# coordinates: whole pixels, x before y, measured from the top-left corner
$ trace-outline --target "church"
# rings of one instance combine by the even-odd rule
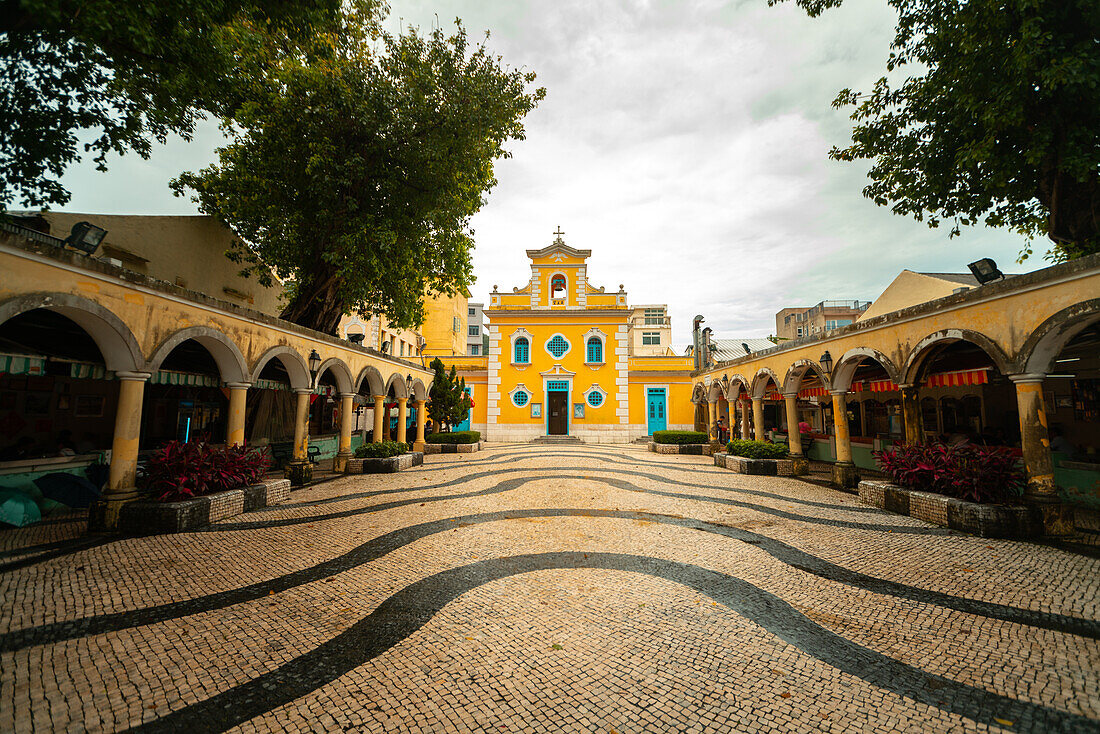
[[[530,280],[510,293],[493,288],[485,314],[489,319],[489,347],[486,355],[442,358],[447,365],[454,364],[465,379],[474,403],[468,425],[489,441],[525,442],[544,437],[570,437],[589,443],[627,443],[661,429],[692,429],[691,376],[693,360],[672,352],[670,323],[665,306],[632,307],[622,286],[615,291],[593,285],[588,279],[587,260],[592,253],[565,245],[560,227],[552,244],[542,249],[525,251],[530,260]]]

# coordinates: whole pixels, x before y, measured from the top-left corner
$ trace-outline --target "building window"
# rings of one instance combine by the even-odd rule
[[[529,402],[530,396],[526,391],[521,388],[513,392],[512,399],[513,404],[517,407],[523,407]]]
[[[664,317],[664,309],[644,309],[644,325],[662,325]]]
[[[586,361],[592,364],[603,363],[603,342],[597,337],[594,336],[589,338],[587,344]]]
[[[661,345],[661,336],[660,332],[642,332],[642,345]]]
[[[470,325],[468,328],[468,336],[475,337],[480,335],[480,325]]]
[[[600,407],[604,401],[604,395],[600,392],[593,390],[587,394],[587,402],[591,407],[596,408]]]
[[[804,336],[804,327],[800,326],[798,327],[797,328],[797,337],[801,337]]]
[[[404,356],[405,354],[405,342],[400,340],[399,344],[399,348],[400,356]]]
[[[468,316],[475,316],[476,312],[475,308],[469,306],[468,311]]]
[[[528,364],[530,361],[530,354],[529,343],[526,337],[519,337],[514,344],[514,355],[513,362],[517,364]]]
[[[835,319],[831,320],[826,320],[826,330],[834,330],[853,323],[852,319]]]
[[[479,356],[480,352],[480,345],[469,345],[469,352],[470,356]]]
[[[546,343],[546,348],[549,353],[556,358],[560,358],[569,351],[570,346],[568,341],[560,334],[556,334]]]
[[[564,298],[566,291],[566,279],[564,275],[554,275],[551,280],[551,298]]]

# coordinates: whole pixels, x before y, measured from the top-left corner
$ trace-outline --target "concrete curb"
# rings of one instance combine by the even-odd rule
[[[807,459],[753,459],[737,456],[732,456],[725,452],[716,452],[713,456],[715,466],[725,468],[742,474],[764,476],[801,476],[809,473],[809,465]]]
[[[712,456],[715,450],[715,446],[711,444],[661,444],[651,441],[648,444],[648,450],[655,453],[664,454],[695,455],[699,455]]]
[[[984,537],[1015,538],[1033,537],[1042,534],[1041,519],[1026,506],[997,505],[973,503],[935,493],[911,490],[886,482],[863,480],[858,485],[860,502],[869,505],[938,525]]]
[[[423,464],[424,452],[407,452],[397,456],[382,458],[356,458],[348,459],[344,474],[364,474],[393,473],[411,468]]]

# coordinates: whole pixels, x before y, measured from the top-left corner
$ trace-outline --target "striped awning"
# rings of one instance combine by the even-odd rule
[[[83,363],[75,362],[70,364],[70,377],[77,379],[114,379],[114,373],[108,373],[104,366],[91,363]]]
[[[822,386],[809,388],[798,391],[798,398],[821,397],[829,394],[827,389]]]
[[[45,374],[45,369],[46,359],[42,357],[19,355],[0,354],[0,373],[12,375],[41,375]]]
[[[208,387],[217,387],[221,386],[221,380],[217,377],[207,375],[163,370],[159,370],[150,377],[149,384],[155,384],[181,386]]]
[[[287,391],[291,390],[289,384],[275,380],[264,379],[257,379],[252,387],[258,389],[278,390]]]
[[[980,385],[988,383],[988,372],[990,367],[978,369],[947,372],[930,375],[924,382],[924,387],[946,387]]]
[[[897,384],[891,380],[887,379],[888,380],[878,380],[870,381],[870,390],[873,392],[890,392],[899,390]]]

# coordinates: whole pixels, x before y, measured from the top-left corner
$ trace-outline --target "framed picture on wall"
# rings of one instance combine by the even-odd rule
[[[530,407],[531,413],[531,418],[540,418],[542,414],[542,403],[531,403]]]
[[[575,403],[573,406],[573,417],[576,419],[583,419],[585,416],[585,403]]]
[[[80,395],[75,397],[75,401],[74,416],[79,418],[102,417],[104,408],[104,397],[99,395]]]
[[[1073,400],[1071,395],[1057,395],[1055,398],[1055,405],[1058,410],[1063,408],[1072,409],[1073,405]]]
[[[50,411],[50,405],[52,397],[52,393],[44,392],[27,392],[25,399],[25,408],[24,412],[28,415],[48,415]]]

